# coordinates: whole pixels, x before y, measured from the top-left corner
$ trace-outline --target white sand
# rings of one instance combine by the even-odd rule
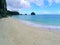
[[[21,22],[11,18],[3,18],[5,19],[0,19],[0,45],[60,45],[60,31],[55,30],[55,31],[50,30],[52,31],[48,31],[51,29],[38,28],[36,28],[29,26],[28,26],[25,24],[24,24]]]

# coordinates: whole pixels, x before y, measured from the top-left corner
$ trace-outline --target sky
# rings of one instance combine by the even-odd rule
[[[60,0],[6,0],[7,4],[7,9],[11,11],[17,11],[22,14],[26,14],[24,13],[30,14],[31,12],[35,12],[37,14],[60,14]]]

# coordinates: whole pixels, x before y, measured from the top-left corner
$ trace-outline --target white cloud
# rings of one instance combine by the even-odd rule
[[[44,3],[44,0],[6,0],[7,2],[7,8],[10,10],[20,9],[23,8],[27,8],[31,7],[31,3],[33,3],[37,5],[38,6],[43,7]]]
[[[38,6],[43,7],[45,6],[45,1],[47,1],[49,4],[50,7],[53,3],[60,3],[60,0],[5,0],[7,1],[7,8],[10,10],[18,10],[22,8],[27,8],[31,7],[31,3],[32,3]]]
[[[22,0],[6,0],[7,2],[7,9],[10,10],[14,10],[24,8],[29,8],[30,7],[30,3],[28,1]]]
[[[29,1],[31,3],[33,3],[37,5],[38,6],[43,7],[44,5],[44,0],[26,0]]]
[[[60,0],[55,0],[56,3],[60,3]]]
[[[53,0],[48,0],[49,6],[51,6],[53,2]]]
[[[54,3],[60,3],[60,0],[48,0],[50,6]]]
[[[29,2],[25,0],[21,0],[20,3],[21,8],[22,7],[29,8],[30,7],[30,3]]]

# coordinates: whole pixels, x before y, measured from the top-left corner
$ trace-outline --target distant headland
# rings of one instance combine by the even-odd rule
[[[0,0],[0,18],[10,16],[15,15],[19,15],[19,12],[15,11],[11,11],[7,10],[7,7],[6,0]]]

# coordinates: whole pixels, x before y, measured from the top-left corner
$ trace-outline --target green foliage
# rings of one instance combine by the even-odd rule
[[[16,11],[7,11],[7,15],[9,16],[18,15],[20,14]]]

